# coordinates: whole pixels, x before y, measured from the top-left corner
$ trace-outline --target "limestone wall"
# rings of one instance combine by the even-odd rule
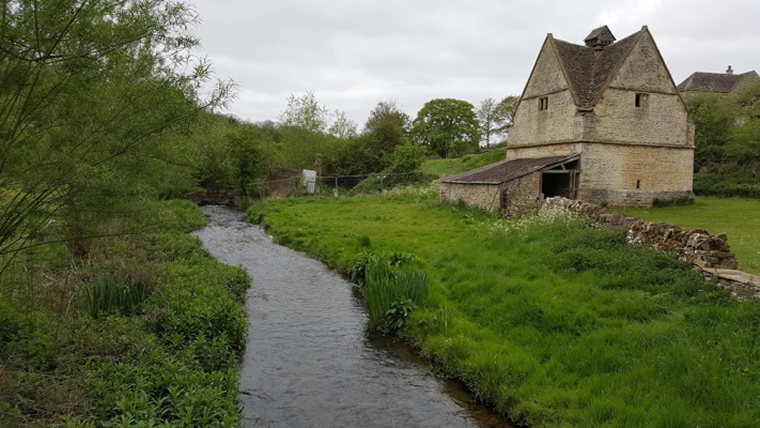
[[[609,87],[598,104],[594,108],[595,121],[593,126],[580,138],[589,141],[633,142],[638,143],[662,144],[693,147],[693,133],[687,118],[687,114],[680,97],[677,92],[669,94],[652,92],[647,94],[646,106],[635,107],[636,94],[644,91],[641,89],[630,89]]]
[[[473,206],[491,212],[497,212],[500,208],[500,196],[501,186],[497,185],[477,184],[445,183],[441,183],[441,188],[440,199],[445,202],[456,203],[461,201],[470,206]]]
[[[577,154],[581,152],[583,148],[583,144],[579,142],[568,142],[529,147],[512,146],[511,141],[507,151],[507,159],[530,158],[534,158],[550,156],[567,156]]]
[[[505,215],[512,216],[523,214],[539,209],[541,205],[539,198],[541,181],[540,172],[536,172],[499,185],[489,184],[441,183],[440,199],[445,202],[455,203],[460,202],[491,212],[497,212],[502,210],[502,193],[505,193],[505,206],[503,210]]]
[[[692,196],[693,169],[693,150],[689,148],[674,148],[647,146],[634,146],[611,144],[584,143],[582,147],[581,168],[578,199],[590,202],[612,206],[651,206],[653,199],[673,199]]]
[[[510,148],[528,144],[562,141],[567,141],[575,139],[575,116],[577,108],[569,90],[544,95],[548,98],[548,110],[542,110],[538,109],[539,96],[525,97],[521,100],[515,115],[514,124],[509,133],[509,140]]]
[[[512,216],[524,214],[539,209],[541,205],[540,197],[541,185],[541,172],[535,172],[508,182],[504,184],[504,188],[506,200],[505,215]]]
[[[574,154],[581,153],[580,178],[577,199],[610,206],[650,206],[655,198],[666,200],[693,196],[692,192],[693,172],[693,150],[689,148],[662,147],[654,146],[578,142],[554,144],[535,147],[509,147],[508,158],[512,159]]]

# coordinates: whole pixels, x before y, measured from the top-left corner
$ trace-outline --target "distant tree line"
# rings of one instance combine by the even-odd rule
[[[317,155],[321,158],[321,174],[327,176],[344,176],[386,173],[399,174],[418,170],[424,160],[430,157],[455,157],[476,151],[481,147],[489,148],[500,138],[505,139],[512,120],[517,97],[509,96],[498,102],[491,98],[484,100],[478,110],[466,101],[454,99],[434,99],[425,104],[413,120],[392,100],[381,101],[371,111],[361,130],[343,111],[330,109],[320,104],[314,93],[308,92],[300,96],[292,95],[288,97],[286,105],[277,122],[250,124],[219,116],[207,118],[202,138],[205,142],[203,161],[199,174],[199,183],[205,187],[234,187],[244,191],[250,190],[251,183],[264,181],[271,171],[286,169],[297,170],[314,168]],[[406,181],[422,180],[419,175],[410,174]],[[367,184],[362,188],[375,188],[375,184]]]
[[[695,122],[695,174],[694,189],[697,194],[751,197],[760,197],[760,80],[753,80],[744,84],[731,93],[726,95],[709,93],[690,95],[685,98],[690,119]]]
[[[211,65],[190,55],[198,42],[188,31],[198,18],[186,4],[169,0],[120,1],[116,0],[80,1],[75,0],[23,1],[5,2],[0,13],[0,170],[0,258],[48,239],[67,242],[75,254],[87,254],[87,238],[122,233],[134,233],[151,228],[151,201],[180,196],[200,187],[234,188],[246,192],[279,169],[314,169],[317,155],[322,155],[322,175],[396,174],[417,171],[425,158],[459,156],[493,144],[511,126],[511,96],[500,102],[485,100],[478,109],[463,100],[437,99],[427,102],[413,119],[392,100],[380,101],[360,129],[343,111],[326,109],[312,93],[290,96],[278,122],[251,124],[216,113],[229,99],[235,85],[220,81],[210,96],[202,97],[199,89],[209,83]],[[420,180],[419,175],[409,174],[409,180]]]

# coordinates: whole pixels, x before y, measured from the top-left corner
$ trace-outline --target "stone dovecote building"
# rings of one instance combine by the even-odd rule
[[[674,199],[692,196],[693,144],[694,127],[688,120],[684,103],[647,26],[618,42],[606,26],[593,30],[585,40],[585,45],[576,45],[547,35],[516,109],[513,126],[510,131],[506,160],[479,169],[443,179],[442,200],[461,201],[492,211],[501,210],[509,215],[521,213],[537,207],[543,197],[561,196],[612,206],[649,206],[654,199]]]

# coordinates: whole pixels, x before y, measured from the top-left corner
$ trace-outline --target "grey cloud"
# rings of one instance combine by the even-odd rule
[[[290,94],[312,91],[327,108],[345,110],[360,125],[378,101],[395,98],[412,117],[425,102],[436,97],[459,97],[475,104],[483,98],[520,94],[546,33],[578,44],[593,27],[608,23],[619,39],[648,24],[677,83],[694,71],[723,71],[730,62],[737,72],[760,68],[760,27],[758,23],[760,7],[748,2],[628,0],[620,2],[578,1],[533,1],[395,0],[373,1],[349,0],[317,1],[302,0],[258,1],[230,0],[191,0],[203,21],[196,31],[203,44],[198,53],[209,56],[219,77],[235,79],[241,89],[229,112],[249,121],[276,119]]]

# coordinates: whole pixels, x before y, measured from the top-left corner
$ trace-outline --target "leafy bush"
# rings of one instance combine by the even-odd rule
[[[668,199],[654,198],[652,202],[652,207],[660,207],[679,206],[690,205],[694,203],[694,197],[683,196],[685,197],[681,197]]]
[[[360,286],[365,285],[367,272],[373,265],[377,264],[379,259],[378,256],[370,252],[362,252],[353,264],[350,270],[350,277],[352,282]]]
[[[219,265],[216,261],[209,259],[196,259],[172,263],[162,288],[151,300],[152,312],[154,316],[153,328],[162,338],[174,348],[179,349],[186,348],[199,337],[213,338],[226,337],[228,352],[238,352],[243,348],[247,326],[245,315],[238,302],[240,298],[239,269]],[[220,281],[220,273],[232,278],[232,291],[226,281]]]
[[[161,205],[177,212],[158,223],[167,232],[146,237],[119,237],[108,243],[108,252],[95,252],[90,262],[77,264],[69,261],[65,285],[73,283],[69,295],[56,284],[55,293],[62,293],[64,304],[77,297],[84,310],[60,311],[56,299],[26,302],[8,291],[7,278],[0,282],[0,358],[4,372],[0,379],[0,425],[48,425],[64,427],[125,426],[206,427],[238,427],[240,420],[236,364],[245,339],[246,323],[241,303],[250,280],[243,268],[222,265],[207,254],[198,239],[178,232],[199,224],[192,219],[205,219],[196,206],[180,201]]]
[[[730,197],[760,198],[760,178],[744,173],[697,173],[694,177],[694,192],[699,195],[710,195]]]
[[[188,233],[206,226],[207,222],[207,218],[197,207],[194,203],[186,200],[170,200],[159,203],[160,217],[163,231],[176,231]]]
[[[370,175],[369,177],[362,181],[351,190],[351,194],[360,194],[373,193],[403,185],[420,184],[431,181],[434,177],[419,171],[425,159],[426,153],[426,149],[422,146],[411,144],[404,144],[396,147],[393,156],[393,161],[391,165],[379,173]]]
[[[390,307],[385,313],[381,324],[377,329],[383,333],[392,335],[396,334],[405,327],[415,306],[411,300],[407,299],[402,299],[392,303]]]

